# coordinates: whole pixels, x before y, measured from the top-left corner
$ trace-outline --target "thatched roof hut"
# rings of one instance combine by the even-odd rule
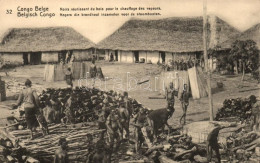
[[[72,28],[70,27],[48,27],[44,28],[15,28],[9,29],[7,33],[4,35],[0,41],[0,52],[41,52],[48,51],[48,52],[52,51],[71,50],[77,50],[88,49],[94,47],[95,45],[93,42],[83,36]]]
[[[259,49],[260,49],[260,23],[258,24],[257,24],[248,29],[240,34],[236,35],[236,36],[226,41],[221,44],[220,45],[222,49],[230,49],[233,42],[235,42],[237,40],[251,40],[255,41]]]
[[[100,49],[122,50],[129,51],[133,51],[137,50],[142,51],[155,51],[178,52],[188,52],[203,51],[203,18],[201,17],[184,18],[180,17],[172,17],[174,18],[169,18],[154,20],[148,20],[132,19],[128,21],[124,24],[116,31],[111,35],[106,38],[96,45]],[[210,33],[209,42],[209,46],[215,46],[215,45],[233,37],[235,35],[239,33],[235,28],[229,25],[224,21],[217,17],[213,16],[208,18],[209,35]]]

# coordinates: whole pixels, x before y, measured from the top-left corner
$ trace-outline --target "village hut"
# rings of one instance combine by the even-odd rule
[[[233,44],[236,40],[240,40],[244,41],[247,40],[251,40],[255,41],[259,49],[260,49],[260,23],[255,25],[243,32],[228,40],[227,40],[221,44],[220,43],[220,48],[223,50],[227,49],[231,49],[231,48],[232,42]]]
[[[203,56],[203,17],[174,17],[170,18],[152,20],[130,19],[111,35],[100,42],[97,46],[100,49],[105,49],[106,60],[109,60],[112,55],[115,61],[133,63],[142,61],[156,63],[166,63],[171,60],[185,60],[191,58],[200,60]],[[229,39],[239,32],[234,28],[218,17],[211,15],[213,16],[208,16],[208,48],[214,47],[220,43]]]
[[[14,28],[10,29],[5,33],[0,41],[0,55],[3,61],[12,64],[20,65],[22,64],[26,65],[27,64],[54,63],[61,62],[61,61],[65,62],[65,59],[74,55],[75,61],[82,61],[87,60],[91,58],[94,51],[95,44],[70,27],[48,27],[44,28]]]
[[[259,23],[244,31],[245,32],[240,33],[229,39],[220,44],[219,43],[219,48],[217,50],[216,55],[218,55],[220,57],[229,55],[231,48],[232,44],[237,40],[245,41],[247,40],[251,40],[255,41],[258,48],[259,50],[260,48],[260,23]],[[235,73],[238,73],[238,70],[241,66],[242,68],[242,63],[236,63],[236,61],[234,66]]]

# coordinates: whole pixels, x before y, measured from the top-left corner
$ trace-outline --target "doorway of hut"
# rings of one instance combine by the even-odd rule
[[[28,53],[23,53],[23,63],[24,65],[28,65],[29,63],[28,57]]]
[[[159,52],[160,58],[161,56],[162,63],[165,63],[165,52]]]
[[[61,63],[65,63],[66,61],[66,57],[67,51],[63,50],[65,51],[60,51],[58,54],[58,62]]]
[[[139,61],[139,51],[135,51],[133,52],[134,54],[135,62],[138,63]]]
[[[43,53],[39,52],[32,52],[30,55],[30,64],[33,65],[41,64],[41,54]]]
[[[118,61],[118,50],[116,50],[115,53],[115,61]]]

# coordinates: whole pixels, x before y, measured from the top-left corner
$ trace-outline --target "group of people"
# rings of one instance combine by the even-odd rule
[[[112,153],[115,153],[119,148],[121,144],[124,140],[128,142],[130,133],[129,127],[131,118],[133,118],[135,129],[134,133],[135,139],[135,150],[138,151],[144,142],[148,143],[151,139],[153,144],[157,141],[158,131],[159,129],[163,129],[166,124],[169,127],[167,121],[173,114],[175,110],[174,106],[175,102],[175,98],[178,94],[177,90],[175,90],[172,81],[166,89],[166,97],[167,105],[165,109],[160,109],[152,111],[145,110],[144,108],[140,107],[138,113],[133,116],[134,109],[126,91],[121,94],[114,92],[111,96],[105,93],[101,96],[103,97],[102,108],[99,112],[98,123],[99,130],[102,130],[100,137],[96,145],[91,144],[94,141],[90,140],[90,150],[91,152],[88,158],[88,162],[94,163],[99,162],[107,163],[111,162]],[[37,95],[36,91],[31,88],[32,83],[28,78],[25,83],[26,88],[22,90],[14,107],[15,108],[23,103],[25,114],[25,118],[27,123],[27,127],[31,132],[31,136],[33,139],[33,132],[36,131],[37,123],[44,125],[37,117],[42,114],[40,107],[39,98]],[[220,159],[219,150],[217,139],[218,133],[221,127],[217,127],[208,135],[207,148],[210,160],[212,155],[212,150],[216,150],[217,158]],[[68,162],[67,150],[68,146],[67,142],[65,138],[61,138],[59,142],[59,147],[56,151],[54,161],[57,163],[63,163]],[[188,88],[185,83],[179,99],[183,110],[183,114],[180,119],[181,124],[186,124],[186,114],[189,103],[189,96],[190,96]],[[51,107],[56,106],[55,99],[51,98],[50,103],[45,107]],[[71,107],[71,102],[73,95],[67,100],[66,104],[67,108]],[[117,105],[111,105],[112,101],[117,101]],[[67,114],[65,109],[66,116],[69,121],[69,114]],[[154,137],[150,138],[152,134]]]
[[[196,66],[199,65],[199,60],[194,60],[190,59],[186,60],[180,59],[182,60],[178,60],[169,62],[170,63],[166,65],[165,70],[166,71],[174,71],[172,70],[186,71],[190,68],[194,67],[196,64]]]

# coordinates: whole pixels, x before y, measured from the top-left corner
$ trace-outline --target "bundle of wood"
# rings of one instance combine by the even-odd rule
[[[216,115],[215,120],[219,121],[224,120],[230,120],[230,117],[233,117],[232,121],[233,120],[245,122],[249,120],[252,114],[252,107],[254,103],[254,102],[250,100],[250,98],[238,98],[234,99],[226,99],[223,103],[223,104],[222,108],[219,109]]]
[[[0,155],[3,157],[0,157],[0,162],[26,162],[30,163],[31,162],[38,163],[39,161],[30,156],[30,152],[25,148],[19,145],[19,141],[18,140],[14,141],[14,142],[7,137],[2,134],[1,133],[0,140]]]
[[[55,150],[58,149],[58,142],[60,138],[66,138],[68,145],[68,154],[70,162],[76,161],[81,162],[85,162],[88,155],[90,151],[88,151],[89,147],[90,147],[90,143],[95,144],[97,141],[100,134],[103,130],[98,130],[96,125],[93,123],[79,123],[81,124],[71,125],[58,124],[49,126],[50,134],[46,136],[42,137],[41,131],[39,130],[35,140],[30,140],[30,134],[29,130],[21,130],[11,131],[7,134],[14,140],[20,140],[20,145],[30,151],[30,156],[37,159],[41,162],[53,162],[54,154]],[[87,140],[90,134],[93,139],[92,141]]]

